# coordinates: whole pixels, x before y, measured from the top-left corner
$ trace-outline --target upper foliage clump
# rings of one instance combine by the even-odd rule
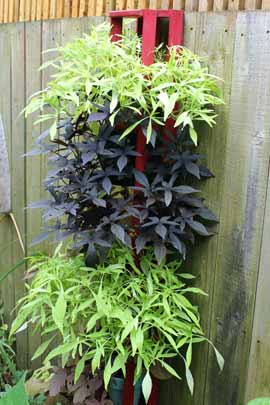
[[[59,53],[58,58],[45,64],[44,68],[50,65],[56,69],[53,79],[45,90],[32,98],[26,109],[26,114],[41,110],[41,121],[54,119],[50,131],[52,138],[56,135],[59,118],[72,118],[75,122],[81,114],[90,114],[97,111],[97,104],[110,103],[110,120],[112,124],[119,111],[127,110],[125,130],[121,136],[125,137],[138,125],[143,122],[147,129],[146,134],[148,143],[151,139],[153,124],[164,125],[169,116],[175,120],[175,127],[189,125],[191,139],[197,144],[197,134],[194,128],[194,122],[198,120],[206,122],[210,125],[214,124],[215,113],[211,106],[223,103],[215,77],[209,75],[208,70],[199,58],[186,48],[174,47],[170,49],[170,56],[168,61],[163,61],[159,57],[150,67],[142,64],[140,53],[141,43],[137,35],[126,35],[118,43],[112,43],[109,35],[110,29],[110,24],[103,24],[92,28],[90,34],[77,39],[65,46],[58,49]],[[92,124],[92,128],[96,128],[96,124]]]

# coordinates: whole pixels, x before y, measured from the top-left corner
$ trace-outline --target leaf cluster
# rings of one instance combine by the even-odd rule
[[[49,393],[52,398],[60,394],[70,401],[74,404],[97,405],[113,405],[111,401],[107,397],[107,395],[103,388],[103,380],[100,371],[93,376],[91,372],[91,368],[87,364],[82,371],[76,383],[74,382],[75,374],[75,366],[67,366],[63,368],[59,367],[54,367],[53,374],[50,380],[50,384]]]
[[[169,117],[175,119],[175,126],[183,125],[189,125],[191,138],[197,143],[197,135],[193,125],[197,121],[203,121],[213,126],[215,117],[215,113],[211,106],[223,103],[217,83],[216,78],[210,75],[203,61],[186,48],[174,47],[170,49],[170,56],[168,61],[162,61],[160,57],[150,66],[146,66],[141,63],[141,46],[140,39],[136,35],[125,36],[117,43],[112,43],[109,34],[110,28],[109,24],[103,24],[97,27],[92,27],[90,34],[77,39],[65,46],[58,49],[58,59],[47,62],[43,68],[53,67],[55,71],[53,79],[45,90],[33,96],[26,109],[26,115],[39,110],[41,115],[37,122],[51,121],[50,133],[53,139],[56,135],[57,120],[71,118],[76,120],[83,114],[89,115],[97,111],[96,105],[110,103],[110,109],[109,114],[112,125],[117,116],[127,110],[127,127],[123,136],[129,135],[134,127],[143,122],[148,122],[148,132],[147,141],[151,141],[151,128],[154,124],[164,125]],[[130,113],[139,117],[134,124],[128,120]]]
[[[44,209],[43,219],[50,224],[46,231],[34,240],[39,242],[54,233],[56,240],[72,236],[76,248],[83,249],[92,264],[100,249],[109,248],[114,241],[118,241],[131,248],[131,236],[135,242],[136,253],[139,254],[150,244],[154,245],[156,258],[160,262],[170,250],[177,250],[185,259],[187,247],[195,242],[195,235],[211,236],[208,226],[217,222],[213,213],[205,207],[203,199],[198,196],[200,190],[189,185],[213,176],[209,170],[201,164],[202,156],[194,151],[194,145],[189,139],[187,130],[182,127],[177,131],[166,129],[165,133],[160,126],[153,129],[156,139],[154,146],[150,144],[146,147],[147,163],[144,174],[134,169],[136,158],[140,155],[135,150],[134,138],[121,138],[120,122],[111,127],[108,117],[109,105],[100,106],[98,111],[88,116],[83,115],[75,122],[69,121],[59,122],[59,138],[46,144],[47,132],[41,135],[37,142],[37,149],[29,153],[49,153],[49,160],[52,167],[44,183],[45,189],[51,194],[51,199],[34,202],[28,207]],[[99,123],[99,131],[97,135],[92,132],[88,121]]]
[[[56,358],[61,358],[63,368],[71,358],[77,361],[74,377],[76,385],[86,364],[90,362],[93,375],[100,367],[104,368],[103,376],[106,389],[112,375],[120,370],[125,377],[127,360],[133,358],[136,365],[135,382],[145,371],[144,386],[151,384],[150,367],[159,363],[174,376],[181,378],[167,361],[177,355],[181,356],[190,390],[193,391],[193,379],[190,370],[193,345],[207,340],[201,328],[198,309],[190,302],[190,294],[205,294],[199,289],[188,285],[193,276],[181,272],[179,261],[157,264],[152,251],[148,251],[141,259],[140,268],[136,264],[132,251],[126,247],[114,245],[105,262],[94,267],[85,267],[83,257],[66,257],[55,253],[54,257],[38,255],[31,258],[30,273],[33,277],[26,296],[21,299],[17,317],[12,326],[12,333],[16,332],[29,318],[42,331],[43,343],[36,351],[34,358],[41,356],[54,340],[55,348],[49,352],[44,360],[45,364]],[[223,359],[215,348],[219,366],[223,367]]]

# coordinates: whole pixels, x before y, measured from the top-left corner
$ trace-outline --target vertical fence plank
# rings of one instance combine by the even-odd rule
[[[170,9],[171,7],[171,3],[173,3],[169,0],[161,0],[160,8],[163,9]]]
[[[199,4],[199,0],[185,0],[185,10],[188,12],[198,11]]]
[[[50,0],[50,13],[49,18],[52,19],[56,18],[56,6],[57,0]]]
[[[261,5],[262,10],[270,10],[270,0],[262,0],[262,7]]]
[[[71,4],[70,0],[64,0],[64,13],[63,17],[66,18],[70,17],[70,14]]]
[[[173,9],[179,10],[183,10],[185,7],[185,0],[173,0]]]
[[[29,21],[31,17],[31,0],[25,0],[25,4],[24,19],[25,21]]]
[[[195,52],[204,58],[209,67],[210,73],[221,77],[223,82],[219,82],[226,104],[216,108],[218,116],[216,126],[212,129],[206,127],[200,128],[203,133],[200,140],[199,151],[204,157],[207,167],[215,174],[215,178],[194,185],[202,190],[202,194],[206,199],[206,204],[211,208],[218,218],[220,218],[223,193],[226,142],[229,123],[229,106],[231,87],[231,73],[234,51],[235,27],[236,15],[231,13],[204,13],[198,15],[198,20],[196,36]],[[212,312],[213,288],[215,279],[218,244],[218,236],[214,236],[209,240],[201,240],[192,253],[186,264],[186,268],[197,276],[196,285],[208,293],[208,298],[200,297],[195,298],[200,311],[202,324],[205,335],[209,337]],[[179,396],[185,405],[196,405],[203,402],[206,379],[206,373],[208,365],[208,354],[211,348],[206,344],[196,346],[194,352],[192,370],[195,382],[195,389],[193,397],[191,397],[186,385]],[[217,348],[222,351],[222,344]],[[204,402],[211,404],[215,402]]]
[[[149,0],[139,0],[138,3],[138,9],[145,9],[149,8]]]
[[[57,0],[56,7],[56,18],[61,19],[59,18],[63,18],[64,14],[64,0]]]
[[[4,23],[8,23],[8,19],[9,13],[8,14],[9,6],[9,0],[4,0],[4,8],[3,17],[4,15],[3,21]]]
[[[136,4],[135,0],[127,0],[127,4],[126,8],[129,9],[135,9],[136,8],[135,5]]]
[[[96,12],[96,3],[90,0],[88,0],[87,15],[88,16],[94,16]]]
[[[27,24],[25,28],[26,42],[25,57],[27,62],[26,67],[25,78],[26,82],[25,86],[26,100],[33,94],[41,89],[41,72],[39,69],[41,62],[41,21]],[[40,156],[34,156],[26,158],[26,205],[34,201],[40,200],[42,197],[41,183],[42,185],[41,172],[41,166],[42,160]],[[40,234],[42,225],[41,214],[41,210],[27,209],[26,225],[27,233],[26,237],[27,241],[27,256],[41,250],[42,246],[30,247],[32,239],[36,236]],[[34,113],[27,118],[26,123],[26,148],[27,152],[33,149],[35,141],[41,130],[41,125],[33,125],[38,116],[38,113]],[[33,329],[30,325],[28,333],[29,361],[32,369],[40,367],[41,363],[39,359],[31,361],[32,356],[37,348],[41,343],[41,337],[39,333],[33,334]]]
[[[116,6],[115,0],[105,0],[105,15],[109,15],[108,14],[111,10],[115,10],[115,6]]]
[[[148,6],[152,9],[156,9],[160,8],[161,0],[150,0],[150,5]]]
[[[270,238],[270,179],[268,170],[268,184],[264,222],[258,279],[256,295],[256,301],[253,325],[253,329],[249,362],[248,372],[248,378],[246,386],[246,401],[259,397],[270,397],[270,376],[269,369],[270,347],[270,320],[269,316],[270,300],[269,290],[270,286],[270,274],[269,270],[270,256],[269,242]],[[257,131],[261,131],[260,137],[268,139],[270,124],[269,116],[270,100],[269,93],[266,89],[268,88],[270,80],[268,74],[262,81],[260,88],[261,99],[260,97],[261,111],[258,111],[258,120]],[[262,27],[261,32],[261,57],[259,61],[262,75],[269,63],[270,56],[269,47],[269,32],[270,20],[269,15],[265,13],[265,23]]]
[[[233,11],[242,10],[244,9],[245,1],[246,0],[229,0],[228,3],[228,10]]]
[[[78,17],[79,7],[79,0],[72,0],[72,11],[71,15],[73,18]]]
[[[24,117],[20,114],[25,104],[25,36],[25,24],[13,24],[11,30],[11,69],[12,107],[11,111],[12,125],[12,152],[11,156],[12,162],[12,210],[24,241],[25,242],[26,227],[25,220],[25,195],[26,191],[25,184],[25,162],[23,156],[25,152],[25,124]],[[16,335],[16,361],[21,368],[26,365],[28,360],[27,331]],[[14,273],[15,303],[24,295],[24,273],[25,267],[23,266]],[[12,256],[15,264],[24,258],[24,254],[16,235],[15,240],[17,241],[13,245]]]
[[[116,10],[121,10],[126,9],[126,0],[116,0]]]
[[[43,9],[42,13],[43,17],[44,20],[49,19],[50,11],[50,0],[43,0]],[[21,1],[23,0],[19,0]]]
[[[82,17],[86,15],[86,0],[80,0],[79,7],[79,17]]]
[[[8,15],[8,22],[11,22],[9,23],[13,22],[14,14],[14,1],[12,0],[10,0],[9,4]]]
[[[99,0],[96,4],[96,16],[102,16],[104,14],[105,8],[105,3],[104,1],[106,0]]]
[[[245,0],[245,4],[244,6],[245,10],[250,10],[261,9],[262,7],[262,0]]]
[[[228,1],[230,0],[214,0],[213,9],[215,11],[220,11],[227,10],[228,8]]]
[[[0,0],[0,23],[3,23],[4,21],[4,0]]]
[[[199,3],[199,11],[203,12],[206,11],[210,11],[214,8],[213,7],[214,0],[200,0]]]
[[[159,405],[177,405],[182,403],[188,405],[184,402],[182,402],[182,394],[183,386],[186,382],[173,379],[166,381],[161,381],[160,384]],[[196,13],[186,13],[185,18],[184,44],[184,45],[194,51],[196,40],[196,35],[197,29],[200,23],[199,19],[199,15]],[[177,359],[177,365],[179,369],[180,374],[183,374],[183,370],[179,359]]]
[[[224,371],[220,376],[211,350],[208,363],[205,403],[210,404],[222,403],[223,405],[244,404],[244,393],[247,382],[247,370],[257,277],[266,193],[270,147],[270,132],[269,121],[266,117],[270,101],[268,89],[270,77],[264,73],[269,65],[269,43],[266,32],[270,23],[270,16],[262,13],[238,13],[237,18],[236,35],[232,79],[232,89],[230,102],[229,123],[226,152],[226,162],[224,188],[222,199],[215,281],[213,291],[213,307],[211,325],[211,337],[216,345],[221,348],[226,360]]]
[[[259,397],[269,397],[270,393],[270,378],[269,369],[270,347],[270,321],[269,317],[270,297],[269,293],[270,283],[270,274],[269,270],[270,256],[269,242],[270,238],[270,181],[268,176],[268,187],[266,205],[266,209],[264,217],[264,226],[262,238],[262,244],[258,282],[256,296],[256,301],[253,328],[251,347],[251,351],[249,361],[247,386],[246,403],[250,400]],[[264,117],[269,121],[267,113]],[[269,123],[266,124],[269,128]]]
[[[31,7],[31,20],[33,21],[37,19],[37,0],[32,0]]]
[[[0,113],[2,118],[8,150],[10,165],[10,170],[12,175],[12,163],[11,158],[12,152],[11,119],[11,54],[10,35],[11,25],[0,25],[0,57],[1,63],[0,86],[4,93],[4,97],[0,97]],[[8,216],[1,216],[0,229],[0,273],[2,275],[12,268],[13,261],[12,248],[14,236],[10,220]],[[14,274],[10,274],[0,285],[1,296],[4,306],[4,312],[5,320],[10,324],[13,316],[12,311],[14,307]]]
[[[42,5],[41,1],[37,1],[36,14],[36,18],[37,20],[41,20],[42,18]]]
[[[19,21],[19,16],[20,4],[20,0],[14,0],[14,14],[13,19],[14,17],[13,21],[15,22]],[[1,22],[1,17],[0,20]]]

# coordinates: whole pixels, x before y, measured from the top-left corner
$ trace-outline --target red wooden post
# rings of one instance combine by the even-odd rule
[[[137,33],[142,36],[142,62],[146,65],[151,65],[154,61],[154,51],[156,46],[157,30],[159,18],[168,18],[169,22],[168,42],[168,46],[179,45],[183,45],[184,12],[181,10],[154,10],[147,9],[143,10],[136,10],[114,11],[110,12],[112,28],[111,34],[112,36],[112,41],[116,41],[120,39],[119,35],[122,33],[122,25],[123,18],[137,18]],[[141,127],[137,131],[136,150],[142,156],[136,156],[135,166],[138,171],[144,171],[147,162],[146,145],[146,138]],[[133,362],[127,363],[127,372],[124,385],[123,401],[124,405],[133,405],[134,393],[133,379],[135,366]],[[157,379],[153,377],[153,388],[147,405],[157,405],[158,399],[158,387],[159,383]],[[173,128],[173,123],[168,121],[166,125]]]

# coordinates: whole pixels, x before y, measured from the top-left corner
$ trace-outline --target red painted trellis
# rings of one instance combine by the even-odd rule
[[[137,32],[142,38],[142,62],[146,65],[152,64],[154,60],[154,50],[157,44],[157,30],[159,26],[160,19],[164,18],[168,19],[169,24],[167,45],[170,46],[179,45],[183,45],[184,12],[181,10],[153,10],[146,9],[142,10],[136,10],[114,11],[110,12],[110,16],[112,27],[111,33],[112,37],[112,41],[118,41],[122,32],[123,22],[123,18],[137,18]],[[134,374],[134,365],[131,361],[127,367],[127,373],[124,386],[124,390],[123,401],[124,405],[132,405],[134,396],[133,378]],[[145,151],[146,143],[146,138],[141,129],[139,129],[137,133],[137,142],[136,149],[140,156],[137,156],[135,166],[137,170],[144,171],[146,163],[146,155]],[[152,392],[147,405],[157,405],[158,381],[154,378]],[[166,125],[171,126],[169,122]]]

